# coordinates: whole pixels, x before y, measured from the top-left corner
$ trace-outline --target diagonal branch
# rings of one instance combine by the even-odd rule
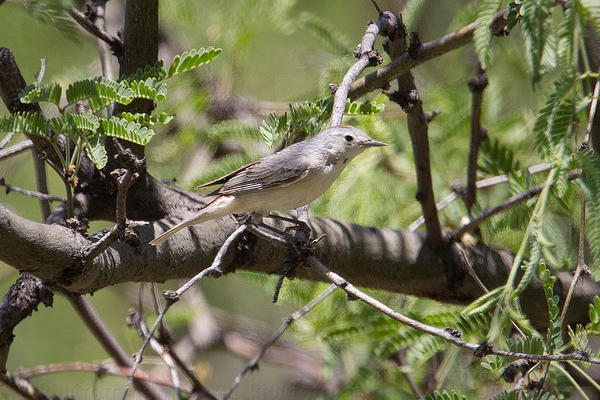
[[[120,56],[123,52],[123,44],[119,38],[110,35],[99,26],[92,21],[87,15],[77,9],[73,7],[70,12],[71,16],[80,26],[93,35],[99,39],[103,41],[109,45],[113,54]]]
[[[258,362],[266,352],[268,348],[274,344],[294,322],[310,311],[337,289],[336,284],[331,284],[327,289],[303,307],[285,319],[279,328],[273,335],[260,349],[235,379],[231,387],[222,398],[222,400],[228,400],[239,385],[246,374],[258,368]]]
[[[494,207],[488,209],[484,209],[478,216],[474,218],[468,223],[462,226],[451,233],[450,236],[453,240],[459,240],[463,234],[471,230],[492,216],[504,211],[538,195],[545,188],[546,184],[542,182],[542,184],[535,186],[524,192],[514,196],[502,203]],[[581,171],[578,170],[568,172],[566,177],[569,182],[581,176]]]
[[[7,194],[11,192],[14,192],[22,194],[26,196],[37,198],[41,200],[63,202],[67,201],[63,198],[56,196],[29,190],[23,189],[9,184],[5,182],[4,177],[0,177],[0,186],[5,187],[5,193]]]
[[[307,263],[330,281],[345,291],[350,297],[360,300],[389,317],[417,330],[442,339],[451,344],[472,351],[476,357],[483,357],[490,354],[513,358],[540,361],[561,361],[574,360],[593,363],[591,364],[600,364],[600,359],[588,356],[581,352],[576,351],[571,353],[546,355],[504,351],[494,349],[493,346],[485,341],[480,344],[468,342],[462,339],[460,335],[455,330],[439,328],[425,324],[397,312],[391,308],[356,288],[355,286],[339,275],[330,270],[313,255],[309,255],[306,260]]]
[[[423,44],[418,53],[414,56],[405,53],[393,58],[392,62],[380,68],[374,72],[363,77],[354,82],[351,87],[349,93],[349,98],[354,99],[358,98],[374,90],[386,88],[388,84],[399,76],[404,74],[421,64],[438,57],[448,52],[459,48],[471,42],[473,38],[473,34],[476,26],[476,21],[456,31],[446,35],[438,39]],[[508,21],[504,19],[504,16],[509,10],[503,10],[496,14],[492,27],[492,35],[498,35],[502,33]]]

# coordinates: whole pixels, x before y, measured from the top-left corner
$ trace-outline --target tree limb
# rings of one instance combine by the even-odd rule
[[[149,240],[175,224],[179,220],[161,220],[139,229],[141,245],[134,246],[118,241],[109,246],[102,254],[85,264],[81,264],[81,250],[99,237],[86,238],[67,228],[56,225],[46,225],[21,218],[0,204],[0,256],[0,260],[20,270],[34,273],[43,280],[55,283],[77,293],[87,293],[120,283],[135,281],[162,282],[168,279],[189,277],[208,267],[224,241],[237,228],[234,218],[226,217],[202,224],[181,232],[178,241],[156,247],[147,245]],[[358,285],[455,303],[467,303],[481,296],[481,290],[460,265],[443,259],[429,247],[424,234],[380,228],[366,227],[325,218],[312,218],[310,225],[315,236],[326,235],[316,246],[318,257],[332,269]],[[270,241],[252,236],[244,240],[245,245],[224,260],[228,270],[236,268],[279,275],[286,248],[272,245]],[[464,249],[476,273],[490,290],[505,283],[514,257],[509,251],[480,244]],[[573,296],[567,323],[580,322],[584,324],[588,321],[587,306],[600,291],[600,284],[589,280],[583,280]],[[544,327],[547,323],[547,306],[541,284],[535,280],[523,295],[523,308],[534,324]],[[572,278],[569,273],[558,273],[557,293],[563,299]],[[324,279],[310,270],[298,269],[297,278],[320,280]],[[286,226],[276,221],[273,226],[283,230]]]
[[[349,98],[354,99],[358,98],[374,90],[384,88],[394,79],[423,63],[451,51],[461,47],[471,42],[476,25],[476,21],[456,31],[446,35],[438,39],[423,44],[415,58],[406,53],[394,58],[390,63],[367,75],[355,81],[352,85],[349,92]],[[502,32],[507,22],[503,17],[509,10],[503,10],[496,14],[492,27],[492,32],[495,36]]]

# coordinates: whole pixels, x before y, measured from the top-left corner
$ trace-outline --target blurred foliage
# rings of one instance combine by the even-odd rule
[[[489,134],[480,152],[479,178],[506,174],[509,183],[479,192],[475,213],[542,182],[554,184],[538,196],[482,224],[480,237],[489,244],[508,247],[517,254],[508,282],[465,307],[372,290],[366,290],[400,312],[431,325],[458,329],[466,339],[477,343],[489,338],[497,348],[538,354],[568,352],[571,347],[590,352],[588,335],[600,332],[600,299],[589,305],[590,324],[569,328],[568,336],[561,336],[560,300],[555,293],[553,272],[576,266],[580,195],[585,195],[588,208],[587,230],[591,253],[587,261],[598,278],[597,260],[600,250],[600,164],[595,154],[575,151],[583,137],[591,96],[582,81],[597,77],[587,63],[581,35],[584,24],[600,25],[600,7],[591,1],[567,0],[563,6],[548,0],[434,2],[430,0],[408,1],[403,20],[426,41],[477,20],[474,46],[449,53],[416,69],[415,76],[426,110],[441,109],[429,127],[434,184],[438,200],[450,192],[449,183],[464,180],[470,127],[470,95],[466,82],[475,72],[478,59],[486,68],[491,85],[485,90],[482,117]],[[325,127],[332,103],[327,83],[338,83],[352,61],[352,48],[362,35],[366,21],[377,17],[369,4],[280,0],[216,2],[186,0],[160,3],[162,24],[177,53],[203,42],[223,48],[223,54],[209,66],[175,79],[158,113],[177,114],[172,129],[161,130],[147,151],[150,168],[157,176],[176,176],[190,163],[194,170],[183,185],[211,180],[265,154],[284,140],[288,144]],[[338,380],[341,389],[320,398],[341,399],[370,398],[382,399],[417,398],[407,380],[411,378],[422,391],[441,389],[422,398],[433,399],[491,398],[498,399],[563,399],[582,389],[564,367],[553,362],[546,372],[544,362],[531,365],[522,378],[529,384],[545,378],[553,392],[515,390],[500,377],[513,360],[490,356],[478,361],[466,352],[386,318],[360,302],[351,302],[342,291],[337,291],[292,327],[293,338],[307,348],[318,348],[324,359],[323,380]],[[404,228],[420,216],[420,205],[413,199],[416,190],[411,149],[403,117],[382,93],[372,93],[367,100],[348,105],[344,122],[358,127],[390,145],[379,151],[365,152],[350,164],[327,192],[311,205],[311,213],[368,225]],[[237,278],[205,284],[211,303],[235,303],[253,318],[272,318],[268,299],[278,278],[248,273],[237,274],[264,289],[264,298]],[[523,315],[518,297],[535,276],[542,281],[548,306],[549,330],[535,330]],[[281,314],[307,303],[325,288],[324,284],[294,281],[285,283],[280,296]],[[220,120],[210,113],[214,100],[250,95],[249,120]],[[494,12],[510,6],[508,38],[496,38],[488,34]],[[67,2],[29,2],[33,14],[49,22]],[[455,228],[468,213],[458,200],[440,213],[447,229]],[[195,314],[185,309],[166,320],[181,330]],[[528,166],[548,161],[552,170],[531,175]],[[568,182],[565,175],[576,167],[584,170],[584,179]],[[201,150],[209,154],[210,163],[198,168],[193,162]],[[148,79],[156,70],[151,67],[135,78]],[[381,2],[382,7],[398,11],[397,2]],[[339,7],[356,12],[340,18]],[[180,59],[174,71],[186,70]],[[137,343],[136,335],[130,335],[128,344]],[[138,116],[128,115],[129,122],[139,121]],[[219,384],[225,388],[229,381],[223,377]],[[514,334],[517,326],[525,337]]]

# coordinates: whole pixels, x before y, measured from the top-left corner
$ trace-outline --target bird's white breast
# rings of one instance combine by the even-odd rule
[[[322,195],[339,175],[345,166],[343,162],[341,161],[328,165],[322,168],[312,170],[305,177],[298,180],[287,185],[270,189],[244,193],[236,196],[236,202],[240,210],[254,210],[258,211],[281,210],[287,210],[307,204],[311,202]]]

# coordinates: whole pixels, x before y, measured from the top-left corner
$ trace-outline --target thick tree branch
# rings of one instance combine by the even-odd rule
[[[399,76],[404,74],[421,64],[465,45],[472,41],[474,31],[476,26],[476,21],[456,31],[435,40],[423,44],[418,53],[414,56],[405,53],[396,57],[388,64],[354,82],[351,87],[349,93],[349,98],[354,99],[358,98],[374,90],[384,88],[393,80]],[[500,34],[508,22],[504,19],[507,9],[496,14],[492,28],[492,33],[496,35]]]
[[[208,267],[224,241],[237,228],[234,218],[226,217],[199,225],[180,233],[177,241],[170,241],[159,247],[145,245],[152,238],[166,230],[180,220],[162,220],[139,229],[141,245],[134,246],[118,241],[108,247],[104,253],[84,265],[81,264],[81,250],[98,238],[86,238],[62,226],[41,224],[21,218],[0,205],[0,238],[0,259],[17,269],[34,273],[40,278],[60,285],[74,292],[87,293],[120,283],[134,281],[162,282],[168,279],[189,277]],[[460,265],[443,259],[429,247],[424,234],[355,225],[329,219],[313,218],[309,224],[315,236],[326,235],[316,246],[319,258],[336,272],[350,279],[357,285],[387,290],[454,303],[467,303],[481,296],[481,290]],[[260,238],[248,237],[239,251],[223,260],[231,268],[239,268],[266,273],[279,274],[286,249],[273,246],[271,242]],[[492,248],[480,243],[464,250],[476,273],[490,290],[504,284],[514,256],[505,250]],[[572,299],[567,323],[579,322],[588,323],[587,305],[600,290],[600,284],[587,280],[581,282]],[[547,306],[541,285],[535,280],[523,295],[524,311],[536,325],[543,326],[547,323]],[[569,273],[558,273],[557,292],[563,299],[572,278]],[[299,269],[296,276],[304,279],[323,280],[318,274],[306,269]],[[276,221],[273,226],[285,229],[284,225]]]

